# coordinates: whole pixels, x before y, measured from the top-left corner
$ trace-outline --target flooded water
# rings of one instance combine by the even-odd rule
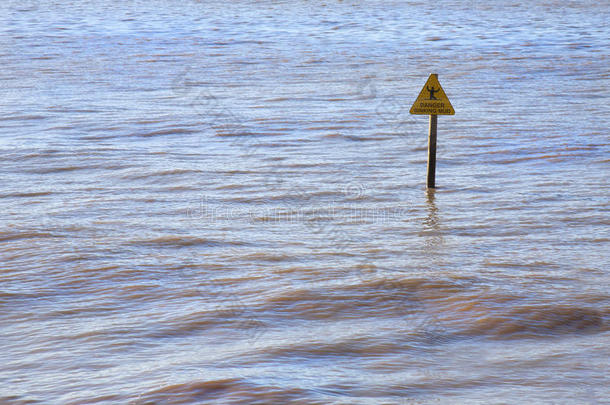
[[[5,404],[309,404],[604,403],[608,399],[610,226],[608,176],[610,159],[609,9],[607,2],[538,0],[532,2],[468,1],[160,1],[4,1],[0,7],[0,339],[0,403]],[[457,114],[438,118],[437,191],[425,191],[428,117],[409,115],[409,109],[430,73],[436,73]]]

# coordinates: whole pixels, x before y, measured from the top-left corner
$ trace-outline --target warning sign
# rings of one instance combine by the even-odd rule
[[[449,100],[439,82],[437,74],[431,74],[416,100],[410,110],[410,114],[433,115],[454,115],[455,112]]]

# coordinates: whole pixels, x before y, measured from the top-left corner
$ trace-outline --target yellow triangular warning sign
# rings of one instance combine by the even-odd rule
[[[433,115],[454,115],[455,112],[449,100],[439,82],[437,74],[431,74],[416,100],[410,110],[410,114]]]

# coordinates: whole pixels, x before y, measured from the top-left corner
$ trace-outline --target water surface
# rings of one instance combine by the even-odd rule
[[[603,403],[610,393],[607,369],[610,336],[608,179],[609,153],[608,7],[603,2],[389,1],[85,1],[9,1],[0,6],[0,172],[0,269],[1,402],[9,404],[169,403],[352,404],[482,403]],[[457,115],[439,117],[437,191],[425,190],[427,117],[407,114],[429,73],[437,73]]]

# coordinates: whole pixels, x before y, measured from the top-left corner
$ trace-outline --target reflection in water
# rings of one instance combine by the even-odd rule
[[[426,198],[427,215],[423,221],[423,229],[420,235],[425,238],[425,250],[429,253],[438,253],[444,242],[440,227],[440,223],[438,215],[438,208],[435,202],[435,189],[426,189]]]

